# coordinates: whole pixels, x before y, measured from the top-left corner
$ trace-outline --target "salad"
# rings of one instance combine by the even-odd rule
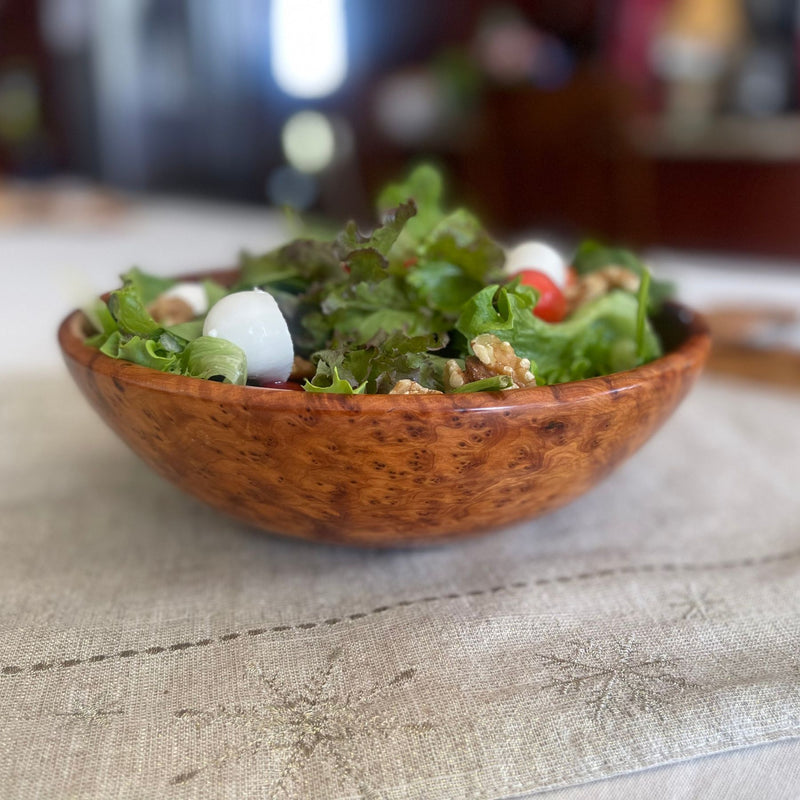
[[[122,276],[123,286],[86,310],[94,331],[86,342],[110,356],[169,373],[245,385],[300,388],[308,392],[429,394],[503,390],[572,381],[630,369],[661,356],[662,346],[649,318],[669,290],[651,278],[644,264],[631,252],[589,241],[582,244],[568,262],[556,250],[541,242],[526,242],[508,251],[492,239],[474,215],[463,209],[445,210],[442,178],[431,165],[417,167],[404,182],[387,186],[377,199],[381,225],[365,234],[352,222],[330,239],[298,238],[266,254],[242,254],[234,283],[228,287],[211,280],[186,282],[149,275],[136,268]]]

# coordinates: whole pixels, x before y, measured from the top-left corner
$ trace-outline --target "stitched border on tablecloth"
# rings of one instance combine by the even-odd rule
[[[136,649],[125,649],[110,653],[93,655],[83,658],[65,658],[53,657],[47,660],[41,660],[29,666],[5,665],[0,668],[0,678],[26,674],[35,674],[118,659],[182,652],[190,649],[214,645],[226,644],[240,639],[268,634],[330,627],[417,605],[442,601],[459,600],[553,584],[561,584],[620,575],[645,573],[725,570],[760,566],[800,557],[800,548],[777,554],[713,562],[685,563],[675,562],[619,566],[573,574],[519,580],[486,588],[400,600],[368,610],[326,619],[244,629],[194,641],[183,641],[164,646],[158,645]]]

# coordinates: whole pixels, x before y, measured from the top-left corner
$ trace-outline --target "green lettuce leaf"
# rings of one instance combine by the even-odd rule
[[[165,329],[156,336],[150,337],[158,342],[159,346],[163,348],[166,352],[178,353],[182,352],[189,340],[175,333]]]
[[[346,342],[356,345],[363,345],[380,333],[390,334],[401,332],[410,337],[446,331],[451,324],[421,297],[414,286],[408,283],[406,270],[398,274],[389,270],[387,260],[373,248],[352,252],[348,261],[350,271],[348,280],[327,288],[319,307],[320,315],[313,319],[306,319],[307,323],[328,326],[330,343],[336,347]]]
[[[636,351],[638,359],[643,362],[647,355],[647,310],[651,278],[649,270],[645,269],[641,277],[640,286],[637,298],[636,341]]]
[[[443,204],[443,180],[439,171],[431,165],[424,164],[415,168],[405,181],[388,185],[379,195],[377,205],[380,216],[412,199],[416,207],[416,215],[407,222],[402,234],[399,238],[403,245],[400,250],[414,251],[417,244],[427,237],[444,216]]]
[[[608,266],[621,266],[640,276],[648,272],[647,266],[636,254],[626,248],[607,246],[595,240],[586,240],[580,244],[573,258],[572,265],[579,275],[584,275]],[[657,281],[651,279],[648,294],[648,309],[651,313],[658,310],[665,301],[675,294],[675,287],[671,282]]]
[[[122,288],[111,293],[108,302],[109,310],[121,332],[125,334],[147,337],[159,333],[162,329],[149,313],[146,308],[139,291],[133,283],[129,283]]]
[[[641,348],[638,344],[639,303],[636,297],[621,291],[613,291],[582,307],[567,321],[555,324],[545,322],[532,315],[531,309],[535,301],[535,292],[513,281],[508,286],[490,286],[475,295],[466,305],[456,324],[457,329],[469,340],[483,333],[492,333],[511,344],[518,355],[531,360],[538,384],[553,384],[593,377],[632,368],[661,355],[660,343],[649,322],[645,322],[641,332]]]
[[[633,271],[637,274],[641,274],[644,268],[643,262],[636,254],[629,250],[621,247],[608,246],[596,240],[585,240],[579,246],[573,258],[572,265],[579,275],[584,275],[610,265],[617,265]]]
[[[526,324],[537,299],[536,289],[520,284],[520,280],[516,279],[505,286],[489,285],[478,292],[464,305],[455,326],[466,338],[471,339],[483,333],[491,332],[496,333],[509,331],[520,322]]]
[[[144,306],[148,306],[154,301],[164,292],[173,287],[176,283],[176,279],[157,276],[144,272],[137,267],[133,267],[121,276],[124,286],[132,287]]]
[[[229,289],[215,281],[208,279],[202,280],[202,285],[206,293],[209,308],[215,304],[221,299],[229,293]]]
[[[338,368],[333,366],[329,376],[315,376],[311,382],[307,380],[304,384],[304,390],[313,393],[329,393],[353,395],[356,394],[365,394],[367,386],[365,382],[355,386],[347,379],[340,377]]]
[[[483,286],[482,281],[467,276],[461,267],[447,261],[430,261],[421,264],[407,271],[406,282],[417,291],[420,304],[425,303],[432,309],[451,314],[457,315],[465,302]]]
[[[108,339],[112,334],[119,331],[118,326],[105,302],[98,298],[92,304],[82,309],[95,333],[86,338],[85,343],[90,346],[100,348]]]
[[[170,334],[177,340],[182,340],[184,344],[197,338],[202,335],[204,321],[201,319],[196,319],[187,322],[169,326],[165,329],[166,333]]]
[[[87,317],[93,329],[100,334],[107,336],[119,329],[106,303],[98,299],[84,309],[84,313]]]
[[[113,358],[119,358],[119,348],[123,340],[122,335],[117,329],[105,338],[105,339],[101,344],[97,345],[101,352]]]
[[[408,337],[401,332],[390,335],[380,334],[370,342],[356,347],[347,346],[321,351],[315,355],[317,371],[310,385],[326,387],[334,383],[334,376],[347,382],[351,387],[365,385],[367,393],[387,393],[401,379],[413,380],[426,387],[442,390],[442,372],[447,359],[434,352],[445,347],[448,338],[434,334]]]
[[[393,261],[402,262],[418,255],[427,237],[445,216],[443,204],[443,183],[441,174],[430,165],[420,165],[413,170],[405,181],[388,185],[379,196],[377,206],[380,215],[411,200],[415,203],[416,215],[409,220],[397,238],[389,254]]]
[[[508,389],[512,387],[514,383],[512,377],[505,375],[496,375],[490,377],[468,382],[459,387],[451,388],[448,393],[472,393],[482,391],[500,391]]]
[[[245,385],[247,378],[247,363],[244,351],[235,344],[227,340],[215,337],[201,336],[188,344],[180,357],[180,365],[182,374],[193,377],[208,379],[217,379],[222,378],[223,382],[241,385]]]
[[[240,256],[240,277],[234,289],[238,290],[257,287],[282,290],[293,293],[303,292],[313,283],[336,279],[342,277],[342,265],[335,243],[301,238],[260,256],[244,253]]]
[[[448,262],[459,267],[468,278],[485,283],[491,280],[499,279],[505,259],[504,250],[488,234],[472,214],[462,209],[454,212],[443,218],[429,234],[422,248],[423,259]]]
[[[135,335],[127,339],[118,331],[111,334],[100,350],[111,357],[124,360],[164,372],[176,373],[181,371],[177,353],[166,350],[157,340],[145,338]]]
[[[406,198],[406,202],[401,202],[394,208],[386,210],[382,217],[382,224],[369,235],[361,235],[354,221],[349,222],[337,239],[337,243],[343,255],[365,248],[373,249],[382,255],[387,256],[408,222],[416,215],[417,209],[413,199]]]
[[[647,315],[668,292],[664,285],[651,280],[643,263],[630,251],[585,241],[574,258],[576,269],[583,274],[610,264],[622,265],[642,276],[638,295],[617,290],[588,304],[563,323],[548,324],[532,315],[538,292],[515,281],[503,284],[504,252],[473,215],[464,210],[446,211],[441,174],[429,164],[415,168],[405,181],[388,186],[378,200],[382,224],[363,236],[353,222],[326,240],[306,236],[262,255],[242,254],[239,280],[232,290],[264,287],[275,297],[290,328],[296,353],[312,359],[317,371],[306,390],[343,393],[387,392],[402,378],[441,390],[443,366],[448,358],[463,360],[470,355],[469,341],[481,333],[495,333],[532,361],[538,383],[557,383],[619,371],[655,358],[662,350]],[[124,286],[86,312],[97,333],[87,341],[109,355],[160,370],[240,383],[246,382],[246,362],[241,350],[227,341],[202,336],[203,318],[164,328],[148,313],[148,305],[176,281],[151,275],[135,268],[123,275]],[[228,293],[228,288],[209,280],[201,282],[212,305]],[[464,391],[503,389],[504,378],[470,383]]]
[[[389,275],[389,262],[379,251],[373,248],[362,248],[349,253],[346,263],[348,272],[343,287],[353,287],[357,284],[370,281],[381,281]]]

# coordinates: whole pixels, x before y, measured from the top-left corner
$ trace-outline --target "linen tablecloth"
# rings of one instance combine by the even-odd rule
[[[0,693],[0,775],[9,797],[343,797],[500,798],[800,734],[800,565],[797,397],[706,379],[656,438],[592,494],[548,517],[464,543],[408,552],[347,550],[268,537],[228,520],[159,480],[106,431],[62,376],[17,382],[2,398],[2,505],[0,509]]]
[[[783,798],[797,796],[790,738],[800,736],[800,439],[798,394],[705,377],[656,438],[592,493],[550,516],[465,542],[411,551],[346,550],[270,537],[229,520],[158,479],[103,427],[59,368],[7,371],[0,412],[0,798],[506,798],[563,786],[556,796],[582,797],[581,783],[743,747],[788,740],[761,750],[784,773]],[[653,792],[663,768],[629,778],[632,795]],[[618,779],[586,786],[587,796],[617,796]],[[709,776],[733,755],[706,762]]]

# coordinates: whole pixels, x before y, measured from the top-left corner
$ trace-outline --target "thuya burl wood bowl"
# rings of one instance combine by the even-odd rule
[[[237,386],[166,374],[109,357],[84,344],[86,317],[76,310],[59,326],[59,342],[70,373],[88,401],[120,438],[160,475],[216,509],[268,531],[320,541],[375,546],[392,546],[452,539],[530,519],[559,508],[587,491],[639,448],[662,425],[690,389],[706,360],[711,340],[704,319],[684,307],[669,303],[654,321],[665,345],[666,355],[637,369],[571,383],[493,393],[418,396],[378,395],[348,396]]]

